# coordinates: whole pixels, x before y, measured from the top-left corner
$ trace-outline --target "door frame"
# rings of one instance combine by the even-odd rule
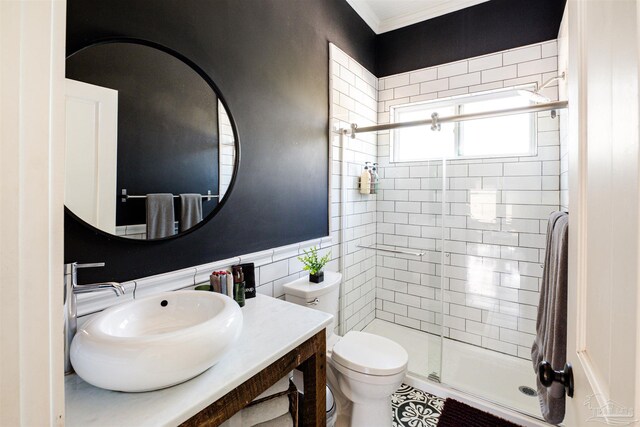
[[[589,55],[597,58],[598,52],[593,49],[589,37],[606,37],[613,39],[610,28],[605,27],[594,29],[592,23],[587,18],[588,8],[609,3],[606,7],[616,7],[624,2],[569,0],[567,4],[569,23],[569,63],[568,77],[569,119],[569,199],[570,203],[569,230],[568,294],[567,321],[567,361],[572,362],[576,394],[573,399],[567,398],[567,425],[584,425],[588,421],[599,421],[613,424],[616,417],[611,417],[604,411],[593,420],[593,410],[602,410],[616,401],[611,395],[609,378],[598,370],[597,362],[590,356],[589,347],[592,343],[588,342],[588,286],[594,286],[588,275],[588,248],[595,243],[589,240],[588,206],[589,138],[594,139],[590,129],[600,124],[589,122],[590,109],[594,109],[601,102],[610,109],[610,116],[619,112],[619,96],[615,99],[589,99],[590,87],[589,73],[595,73],[590,67]],[[633,59],[621,64],[609,65],[613,76],[626,69],[631,69],[635,66],[635,76],[632,83],[614,79],[603,84],[611,84],[618,92],[623,84],[627,82],[629,90],[638,86],[638,24],[640,20],[640,7],[636,7],[635,34],[627,40],[633,40],[635,52],[628,56]],[[633,398],[635,418],[640,416],[640,316],[636,309],[635,318],[635,342],[629,346],[635,347],[635,366],[624,366],[631,375],[635,371],[635,394]],[[636,98],[627,110],[626,129],[637,149],[638,143],[638,99],[636,90]],[[640,308],[640,291],[636,282],[635,306]],[[620,57],[620,47],[616,46],[616,54],[600,60],[605,61]],[[637,193],[628,195],[631,205],[640,199]],[[629,240],[629,244],[637,249],[640,243]],[[636,275],[629,280],[638,280],[637,267],[640,263],[636,262]],[[628,238],[637,240],[640,236],[631,234]],[[622,27],[620,31],[631,31],[630,27]],[[589,407],[589,397],[596,399]],[[615,354],[608,363],[615,363]],[[636,171],[640,160],[635,159]],[[632,420],[630,425],[637,425]]]
[[[0,272],[2,283],[2,297],[0,301],[0,334],[2,341],[0,348],[0,425],[28,425],[51,426],[64,424],[63,319],[63,229],[65,112],[64,95],[66,2],[62,0],[13,0],[0,2],[0,137]]]

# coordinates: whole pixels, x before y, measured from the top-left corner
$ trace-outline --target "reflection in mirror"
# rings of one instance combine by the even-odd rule
[[[216,213],[231,189],[237,163],[237,139],[234,124],[223,100],[208,76],[187,59],[162,47],[134,40],[122,40],[92,45],[79,51],[67,58],[66,67],[67,80],[66,93],[67,127],[65,190],[65,205],[74,214],[88,224],[110,234],[134,239],[156,239],[176,235],[187,230]]]

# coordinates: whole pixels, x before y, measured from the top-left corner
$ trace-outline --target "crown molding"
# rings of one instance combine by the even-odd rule
[[[346,0],[349,4],[362,18],[376,34],[380,34],[411,25],[466,8],[489,1],[490,0],[450,0],[428,5],[414,11],[383,20],[381,20],[369,3],[365,0]]]

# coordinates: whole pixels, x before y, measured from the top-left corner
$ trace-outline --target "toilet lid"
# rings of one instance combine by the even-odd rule
[[[351,370],[370,375],[393,375],[401,372],[406,368],[408,361],[408,354],[404,348],[392,340],[379,336],[373,334],[355,331],[350,331],[333,346],[332,360]]]

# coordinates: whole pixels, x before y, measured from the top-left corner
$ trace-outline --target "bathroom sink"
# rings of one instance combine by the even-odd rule
[[[95,386],[116,391],[135,392],[150,391],[175,385],[197,376],[218,362],[232,346],[241,333],[243,318],[240,308],[234,300],[224,295],[211,292],[185,290],[158,294],[112,307],[98,314],[80,327],[72,342],[70,353],[71,362],[77,374],[85,381]]]

